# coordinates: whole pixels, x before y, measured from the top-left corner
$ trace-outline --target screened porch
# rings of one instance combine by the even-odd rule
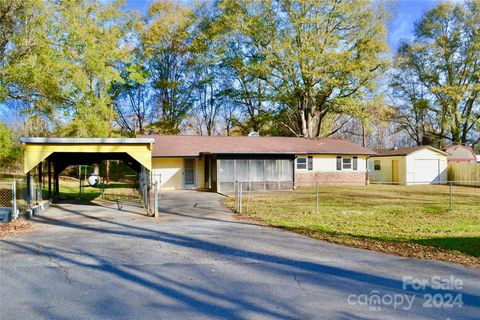
[[[245,158],[217,159],[217,180],[218,178],[217,189],[218,192],[234,192],[235,181],[242,181],[243,190],[259,191],[284,190],[289,190],[293,189],[294,177],[294,173],[293,169],[294,163],[294,158],[257,158]]]

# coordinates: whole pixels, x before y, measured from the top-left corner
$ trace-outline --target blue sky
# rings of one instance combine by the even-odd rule
[[[427,10],[435,6],[439,1],[437,0],[386,0],[386,7],[391,13],[391,20],[388,26],[388,42],[393,53],[396,49],[400,40],[411,40],[414,22],[420,19],[423,13]],[[147,10],[152,1],[153,0],[126,0],[128,7],[143,12]]]
[[[387,2],[387,8],[391,7],[391,20],[388,26],[388,43],[393,52],[395,52],[400,40],[412,40],[413,34],[414,23],[420,19],[424,12],[434,7],[440,1],[432,0],[400,0],[396,2],[390,1]]]

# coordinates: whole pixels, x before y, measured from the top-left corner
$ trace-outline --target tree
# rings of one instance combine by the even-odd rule
[[[9,165],[18,160],[21,154],[20,150],[16,144],[12,131],[7,127],[4,123],[0,122],[0,166]]]
[[[142,65],[144,62],[142,57],[137,57],[137,60],[125,67],[121,75],[123,80],[112,85],[112,89],[115,93],[114,107],[116,114],[116,122],[122,133],[131,136],[138,134],[144,134],[146,128],[151,122],[153,115],[153,110],[151,102],[151,98],[150,89],[147,84],[147,80],[149,76],[147,68]]]
[[[52,4],[55,13],[54,20],[54,32],[60,52],[60,59],[65,62],[69,88],[68,93],[69,104],[66,109],[70,120],[62,130],[65,135],[73,136],[107,136],[111,135],[114,117],[113,100],[111,88],[112,84],[122,80],[120,76],[121,66],[127,63],[132,58],[129,37],[136,25],[135,17],[130,16],[128,12],[122,10],[120,2],[114,2],[105,5],[96,1],[68,1]]]
[[[422,85],[412,74],[412,70],[408,68],[403,68],[398,66],[396,72],[392,75],[390,84],[393,104],[396,105],[396,113],[392,118],[394,123],[398,124],[401,130],[404,130],[417,145],[428,145],[434,143],[435,137],[432,136],[432,132],[434,131],[435,119],[429,111],[432,108],[430,102],[427,98],[428,94]]]
[[[105,136],[111,131],[110,126],[113,117],[112,98],[109,93],[111,84],[119,79],[120,65],[130,59],[130,45],[128,36],[133,25],[129,13],[122,10],[120,1],[106,4],[94,0],[68,1],[47,1],[35,0],[17,1],[1,1],[0,10],[2,33],[0,40],[1,61],[0,65],[1,83],[0,101],[15,99],[24,102],[20,106],[22,112],[28,116],[47,115],[57,126],[57,134],[77,136]]]
[[[352,115],[360,118],[364,117],[365,101],[375,88],[375,80],[387,65],[387,59],[382,55],[386,50],[385,35],[384,12],[381,6],[365,1],[351,1],[271,0],[265,1],[223,0],[219,6],[224,12],[222,19],[224,26],[243,40],[240,49],[245,63],[241,63],[240,70],[253,79],[260,79],[263,86],[268,86],[273,100],[276,104],[276,114],[284,116],[280,119],[293,134],[308,137],[322,136],[331,134],[330,126],[336,121],[332,115]]]
[[[45,2],[40,0],[13,0],[11,1],[0,1],[0,102],[16,99],[23,102],[22,106],[36,113],[50,114],[55,105],[63,102],[61,84],[62,66],[58,57],[54,54],[53,47],[50,43],[56,42],[48,36],[52,26],[51,16],[52,12]]]
[[[405,116],[403,122],[417,142],[429,142],[430,138],[425,141],[421,136],[431,136],[437,145],[442,146],[446,143],[477,143],[480,139],[479,135],[480,111],[479,101],[480,91],[480,1],[476,0],[455,4],[447,2],[438,5],[427,12],[415,26],[415,37],[412,43],[401,43],[396,59],[397,80],[393,84],[393,89],[408,93],[401,103],[408,106],[408,112]]]
[[[163,133],[179,133],[180,125],[186,118],[192,107],[191,94],[192,89],[189,80],[189,66],[188,62],[191,57],[190,46],[190,32],[194,17],[192,8],[170,0],[155,2],[150,6],[147,17],[147,25],[142,39],[151,77],[151,84],[156,105],[156,122],[149,127]]]
[[[122,88],[118,98],[114,103],[116,114],[116,121],[123,133],[133,136],[137,134],[144,134],[146,128],[150,124],[149,120],[153,111],[149,102],[150,96],[148,87],[141,83],[134,83],[132,84],[127,84]]]
[[[191,34],[191,58],[189,62],[192,77],[193,111],[196,115],[197,131],[200,134],[213,135],[217,129],[217,120],[222,106],[225,102],[225,97],[224,92],[226,77],[222,68],[220,58],[216,51],[218,43],[215,40],[214,33],[211,32],[211,25],[215,17],[215,8],[208,4],[204,3],[194,7],[194,23]]]
[[[197,63],[193,76],[194,81],[193,92],[195,99],[193,111],[197,114],[198,119],[197,121],[199,126],[198,130],[201,135],[204,133],[209,136],[213,135],[216,128],[218,114],[223,102],[219,87],[219,83],[216,81],[216,75],[215,66],[203,65]]]

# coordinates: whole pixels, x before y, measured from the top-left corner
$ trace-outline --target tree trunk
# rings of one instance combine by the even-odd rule
[[[366,130],[364,125],[362,123],[362,131],[363,143],[363,147],[366,147]]]
[[[300,111],[301,127],[301,135],[304,137],[308,137],[308,126],[306,117],[305,116],[306,112],[307,111],[302,108]]]

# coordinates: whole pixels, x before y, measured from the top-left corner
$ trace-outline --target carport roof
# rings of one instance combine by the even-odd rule
[[[23,143],[35,143],[58,144],[143,144],[154,143],[154,138],[60,138],[38,137],[26,137],[19,140]]]
[[[155,139],[149,138],[60,138],[28,137],[20,139],[24,146],[24,172],[27,173],[40,163],[46,159],[53,160],[59,165],[66,166],[72,164],[87,164],[86,162],[117,159],[127,161],[134,160],[141,165],[151,171],[151,149]]]

